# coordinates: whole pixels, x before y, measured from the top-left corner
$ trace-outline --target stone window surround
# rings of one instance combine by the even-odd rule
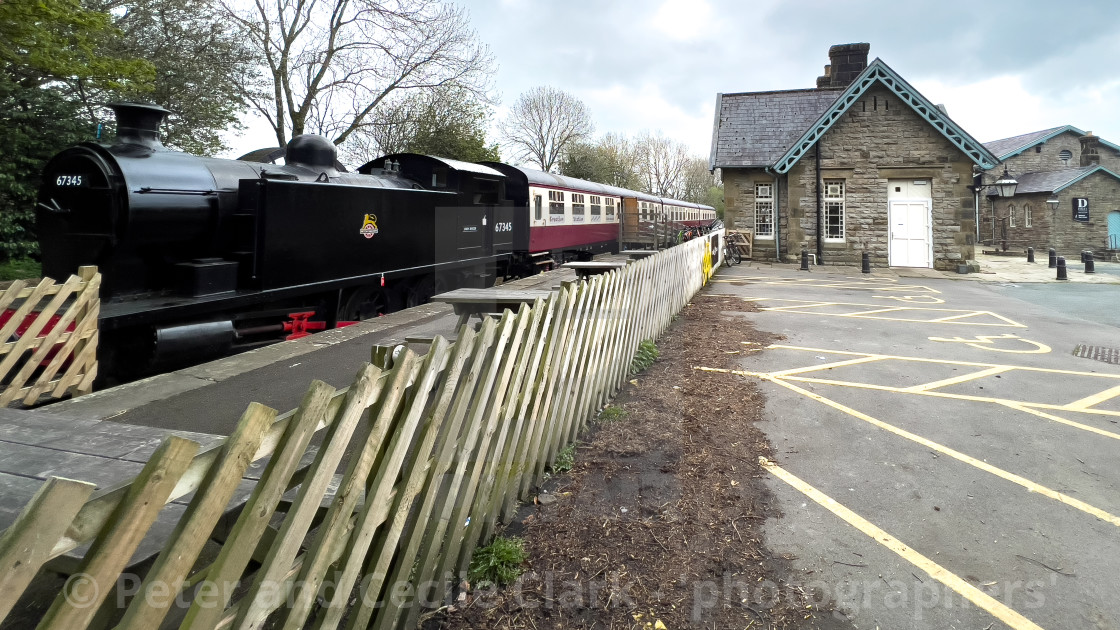
[[[777,184],[776,180],[757,180],[751,182],[755,192],[754,201],[755,233],[754,238],[758,240],[774,240],[775,236],[775,231],[774,227],[776,217],[774,199],[774,190]],[[758,227],[760,223],[758,220],[761,204],[768,204],[770,231],[764,234]],[[764,197],[759,195],[759,188],[762,186],[770,186],[770,195]]]
[[[835,243],[844,242],[846,234],[845,228],[846,218],[846,179],[839,179],[831,178],[822,180],[823,212],[824,212],[823,223],[824,233],[822,236],[823,241]],[[839,222],[840,234],[838,237],[829,236],[829,216],[832,211],[831,206],[839,208],[840,218]],[[837,184],[838,182],[842,188],[839,196],[830,197],[828,193],[828,188],[829,184]]]

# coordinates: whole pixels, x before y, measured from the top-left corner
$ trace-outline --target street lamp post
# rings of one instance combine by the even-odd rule
[[[974,167],[973,175],[975,183],[970,187],[975,193],[975,238],[978,243],[980,239],[979,194],[986,189],[992,189],[995,193],[988,195],[992,197],[993,223],[993,241],[995,237],[995,202],[994,197],[1010,197],[1014,196],[1018,182],[1009,174],[1006,164],[1004,171],[998,179],[991,183],[984,184],[983,179],[983,171],[978,167]]]

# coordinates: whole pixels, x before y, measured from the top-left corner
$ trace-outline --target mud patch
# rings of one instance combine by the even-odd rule
[[[763,413],[763,398],[756,384],[740,377],[696,371],[695,366],[750,370],[750,348],[763,348],[780,338],[758,331],[736,314],[757,309],[749,303],[730,297],[698,296],[658,342],[661,358],[626,387],[613,403],[627,412],[621,420],[593,424],[577,449],[572,473],[549,480],[545,487],[557,500],[529,507],[508,530],[524,537],[529,558],[526,574],[513,586],[496,590],[474,590],[463,601],[428,620],[425,628],[844,628],[828,608],[814,604],[813,595],[787,582],[790,558],[775,556],[762,543],[765,520],[780,514],[763,483],[758,456],[771,456],[771,446],[755,425]]]

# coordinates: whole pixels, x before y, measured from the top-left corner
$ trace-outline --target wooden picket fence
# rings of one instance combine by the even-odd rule
[[[23,280],[15,280],[0,296],[0,312],[8,316],[0,328],[0,339],[6,340],[0,348],[0,406],[6,407],[17,401],[29,405],[70,395],[80,395],[90,392],[97,373],[97,355],[100,275],[95,267],[84,267],[61,284],[46,277],[33,287]]]
[[[257,403],[249,405],[232,435],[221,445],[200,452],[197,443],[170,436],[131,483],[91,495],[92,485],[64,479],[49,480],[0,539],[0,619],[5,618],[44,562],[92,541],[77,571],[43,617],[38,627],[73,630],[91,626],[141,630],[171,625],[196,628],[415,628],[422,613],[440,605],[464,576],[474,549],[514,514],[558,454],[630,376],[631,361],[641,341],[658,337],[710,276],[720,250],[703,237],[586,282],[566,283],[548,299],[461,329],[454,343],[437,336],[424,356],[405,350],[388,367],[367,363],[348,388],[337,390],[319,381],[312,383],[298,409],[282,415]],[[165,503],[195,491],[194,497],[129,602],[121,610],[110,595],[139,543]],[[261,477],[240,512],[227,506],[250,462],[269,457]],[[200,562],[200,551],[224,520],[223,544],[215,556]],[[189,605],[173,606],[180,592],[189,594]]]

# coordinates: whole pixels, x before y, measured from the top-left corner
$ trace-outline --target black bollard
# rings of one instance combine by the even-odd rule
[[[1081,263],[1085,263],[1088,258],[1088,256],[1091,256],[1091,252],[1090,252],[1086,250],[1082,250],[1081,255]]]
[[[869,255],[866,251],[862,255],[862,272],[867,274],[871,273],[871,268]]]
[[[1056,251],[1054,248],[1050,248],[1048,254],[1049,258],[1048,267],[1052,269],[1056,267]]]
[[[1084,260],[1085,268],[1084,273],[1089,274],[1095,274],[1095,264],[1093,252],[1089,251],[1087,253],[1085,261]]]
[[[1034,251],[1033,247],[1028,247],[1027,252],[1027,263],[1034,263],[1035,261]]]
[[[809,271],[808,258],[808,254],[807,249],[803,248],[801,252],[801,258],[800,271]]]
[[[1056,280],[1068,280],[1067,270],[1066,263],[1064,257],[1057,257],[1056,263],[1057,275]]]

